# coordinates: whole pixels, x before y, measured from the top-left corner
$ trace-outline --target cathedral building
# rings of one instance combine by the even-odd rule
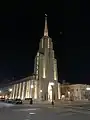
[[[58,78],[57,65],[57,61],[55,57],[55,54],[53,48],[53,43],[51,38],[49,37],[48,32],[47,20],[47,16],[45,16],[45,22],[44,35],[41,39],[39,45],[39,49],[36,55],[34,63],[34,71],[33,76],[30,76],[20,80],[13,84],[12,85],[12,91],[10,97],[10,98],[14,99],[16,98],[20,98],[24,100],[26,98],[30,98],[42,100],[48,100],[48,101],[60,99],[60,83],[58,83]]]

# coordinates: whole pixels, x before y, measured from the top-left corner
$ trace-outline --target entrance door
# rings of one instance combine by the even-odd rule
[[[48,100],[51,101],[52,101],[52,87],[49,82],[48,87]]]

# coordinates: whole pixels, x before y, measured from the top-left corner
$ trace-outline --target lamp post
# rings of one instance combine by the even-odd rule
[[[12,97],[12,88],[9,88],[8,92],[9,90],[9,99],[13,98]]]
[[[90,88],[88,87],[85,89],[88,91],[90,91]]]
[[[0,94],[2,92],[0,89]]]
[[[2,91],[0,89],[0,97],[1,99],[1,95]]]
[[[87,93],[87,97],[89,101],[90,99],[90,87],[87,87],[86,89]]]
[[[12,88],[9,88],[9,92],[12,92]]]
[[[40,98],[42,101],[42,90],[40,90]]]
[[[68,97],[70,101],[70,91],[68,91]]]

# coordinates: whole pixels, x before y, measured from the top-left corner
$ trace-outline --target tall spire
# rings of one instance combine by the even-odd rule
[[[47,14],[45,14],[45,25],[44,32],[44,36],[48,36],[48,32],[47,21]]]

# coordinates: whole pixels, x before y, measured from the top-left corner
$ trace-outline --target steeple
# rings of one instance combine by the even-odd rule
[[[45,14],[45,25],[44,32],[44,36],[48,36],[48,32],[47,21],[47,14]]]

